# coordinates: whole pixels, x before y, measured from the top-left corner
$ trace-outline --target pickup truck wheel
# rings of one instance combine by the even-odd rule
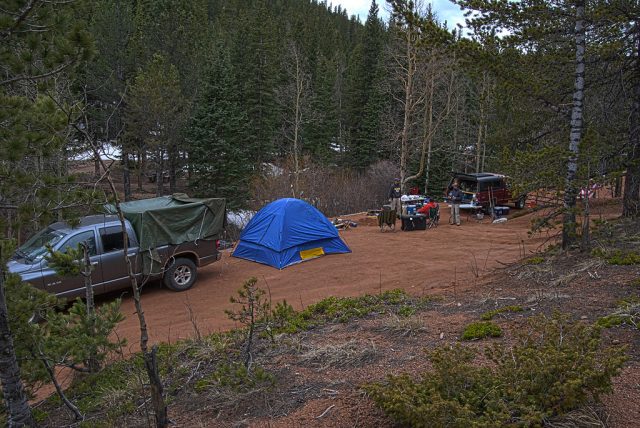
[[[174,291],[184,291],[190,289],[196,281],[197,275],[197,269],[195,264],[191,260],[184,258],[178,258],[169,266],[165,273],[163,281],[166,287]]]
[[[522,197],[521,197],[516,201],[515,206],[516,209],[522,209],[525,207],[526,197],[524,196]]]

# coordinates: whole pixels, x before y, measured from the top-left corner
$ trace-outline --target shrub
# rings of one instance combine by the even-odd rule
[[[518,305],[511,305],[513,306],[508,306],[485,312],[481,317],[482,320],[488,321],[492,319],[497,315],[502,313],[509,312],[521,312],[525,310],[520,306]]]
[[[487,337],[499,337],[502,335],[502,331],[499,326],[492,322],[475,322],[468,325],[463,332],[461,338],[463,340],[468,340],[481,339]]]
[[[640,288],[640,277],[631,281],[628,285],[635,288]]]
[[[596,322],[599,327],[609,328],[622,325],[630,325],[638,328],[638,324],[640,323],[640,299],[636,297],[631,297],[620,301],[615,311],[611,314],[601,318]]]
[[[545,259],[543,257],[537,256],[535,257],[533,257],[526,260],[525,261],[524,263],[528,265],[538,265],[544,263]]]
[[[459,345],[437,349],[429,355],[434,369],[422,374],[417,381],[407,375],[389,376],[387,382],[364,386],[376,404],[400,424],[416,427],[444,426],[457,427],[540,426],[546,420],[582,406],[592,399],[597,400],[600,394],[611,391],[611,378],[618,374],[625,360],[624,348],[616,347],[602,348],[600,342],[600,329],[583,323],[570,321],[567,316],[556,314],[550,319],[539,317],[530,320],[530,330],[519,335],[513,348],[496,345],[485,352],[493,364],[492,368],[471,366],[474,352]]]
[[[236,362],[219,365],[212,374],[196,382],[194,388],[196,392],[203,392],[212,387],[225,388],[237,392],[247,392],[264,387],[269,388],[275,384],[275,377],[260,366],[254,365],[249,369],[243,364]]]
[[[366,295],[358,297],[329,297],[309,306],[300,312],[296,312],[286,301],[277,304],[271,313],[274,333],[293,333],[309,329],[328,322],[346,322],[352,319],[363,317],[375,312],[381,312],[387,306],[391,306],[393,310],[402,316],[409,316],[416,312],[414,306],[421,307],[427,302],[423,300],[416,302],[402,290],[397,289],[388,291],[375,295]]]
[[[640,264],[640,256],[637,252],[631,251],[624,251],[617,249],[612,251],[608,251],[601,248],[597,248],[592,251],[592,255],[602,258],[608,263],[612,265],[631,265]]]

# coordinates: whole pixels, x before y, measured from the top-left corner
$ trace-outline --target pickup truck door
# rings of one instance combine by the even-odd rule
[[[130,283],[127,266],[124,256],[124,242],[121,226],[102,227],[99,230],[102,252],[100,265],[105,292],[127,287]],[[128,256],[132,264],[134,272],[138,272],[137,260],[138,250],[138,245],[135,236],[131,230],[127,228],[129,240]]]
[[[84,277],[82,275],[74,276],[60,277],[48,264],[46,260],[42,260],[42,277],[44,285],[44,289],[49,292],[54,293],[61,297],[73,298],[77,297],[81,297],[85,295]],[[95,230],[87,230],[69,235],[63,242],[56,246],[55,251],[66,252],[67,248],[77,248],[80,243],[86,242],[88,246],[90,261],[94,268],[91,277],[95,294],[99,293],[101,288],[101,274],[99,269],[96,269],[99,261],[99,256],[97,253],[95,234]]]

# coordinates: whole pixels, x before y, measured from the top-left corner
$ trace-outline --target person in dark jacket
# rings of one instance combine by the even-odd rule
[[[460,190],[458,182],[454,181],[454,182],[448,196],[449,196],[449,201],[451,208],[451,224],[455,223],[456,225],[460,226],[460,205],[462,201],[463,196],[463,192]]]
[[[396,211],[396,213],[399,217],[402,213],[401,198],[401,189],[400,180],[397,178],[395,178],[389,192],[389,200],[391,204],[391,209]]]

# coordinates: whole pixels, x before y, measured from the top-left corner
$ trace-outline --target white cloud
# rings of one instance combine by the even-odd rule
[[[448,0],[432,0],[432,7],[436,14],[438,20],[442,22],[447,21],[448,28],[453,29],[459,24],[464,25],[465,23],[465,19],[462,11],[459,6],[453,3]]]
[[[452,29],[459,23],[464,25],[464,17],[462,12],[459,7],[448,0],[431,0],[432,6],[437,16],[440,21],[447,21],[448,28]],[[347,10],[348,15],[358,15],[362,23],[366,20],[371,3],[371,0],[329,0],[335,6],[340,5]],[[388,20],[390,8],[385,0],[377,0],[380,11],[379,15],[384,21]]]

